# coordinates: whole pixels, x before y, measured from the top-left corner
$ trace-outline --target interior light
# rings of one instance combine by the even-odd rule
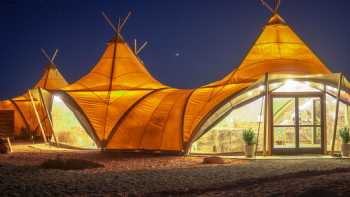
[[[54,94],[53,99],[56,103],[57,102],[62,103],[63,102],[61,98],[59,97],[61,96],[55,95]]]
[[[304,83],[289,79],[284,82],[283,87],[282,85],[279,91],[285,91],[290,92],[292,91],[309,90],[311,89],[310,84],[309,82],[304,82]]]
[[[307,86],[310,86],[310,82],[305,82],[303,83]]]
[[[263,91],[265,88],[265,86],[263,85],[261,85],[257,88],[261,91]]]

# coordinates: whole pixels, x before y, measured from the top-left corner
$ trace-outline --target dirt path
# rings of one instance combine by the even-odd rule
[[[337,169],[322,171],[306,171],[275,176],[243,180],[238,181],[224,187],[214,188],[209,188],[179,192],[172,192],[170,191],[150,194],[150,196],[192,196],[211,197],[224,196],[247,197],[257,196],[261,197],[276,196],[299,197],[327,197],[350,196],[350,168],[339,168]]]
[[[26,148],[24,152],[18,152],[6,155],[0,155],[0,196],[134,196],[196,196],[200,195],[205,196],[296,196],[313,189],[323,190],[325,185],[329,188],[333,188],[341,195],[349,191],[350,183],[350,159],[276,160],[249,160],[226,159],[223,165],[215,165],[202,164],[202,158],[196,157],[171,156],[135,155],[104,154],[94,151],[69,151],[65,152],[52,150],[47,151],[27,150]],[[81,170],[68,170],[44,169],[40,167],[41,163],[58,157],[65,159],[81,159],[99,163],[105,167]],[[322,191],[322,194],[327,194],[327,191]],[[337,196],[332,194],[327,196]]]

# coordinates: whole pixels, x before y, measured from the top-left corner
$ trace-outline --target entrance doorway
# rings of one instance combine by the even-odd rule
[[[272,93],[270,100],[271,107],[270,114],[270,122],[271,146],[272,154],[319,154],[323,153],[324,145],[323,140],[324,136],[323,127],[323,116],[324,110],[322,93],[310,92],[312,93]]]

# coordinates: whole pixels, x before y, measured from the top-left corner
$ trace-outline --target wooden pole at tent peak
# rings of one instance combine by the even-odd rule
[[[336,102],[336,106],[334,122],[333,133],[332,144],[331,155],[335,154],[334,153],[335,143],[337,131],[338,114],[339,110],[339,105],[341,89],[343,77],[343,75],[344,74],[340,73],[338,84],[338,90],[336,100],[337,98]]]
[[[261,3],[272,13],[276,12],[275,11],[265,0],[260,0]]]
[[[52,59],[51,61],[52,57],[51,59],[50,57],[47,53],[42,47],[41,50],[41,51],[47,60],[52,64],[53,64]]]
[[[54,61],[58,53],[58,49],[55,49],[55,50],[52,56],[51,57],[51,62],[55,62]]]
[[[47,143],[47,139],[45,134],[43,126],[42,126],[40,117],[35,105],[33,97],[31,93],[31,90],[28,90],[28,92],[33,108],[35,112],[36,117],[38,121],[41,132],[45,143]]]
[[[118,33],[119,32],[113,24],[107,15],[103,12],[102,13],[102,14],[105,19],[110,26],[114,31],[116,33]]]
[[[268,73],[265,73],[265,78],[264,82],[265,86],[265,94],[264,111],[264,121],[263,144],[263,154],[265,157],[267,153],[266,149],[267,145],[266,143],[267,141],[268,125],[268,101],[269,89],[269,85],[268,81],[269,81],[268,77]]]
[[[275,0],[275,4],[273,9],[272,6],[271,6],[264,0],[260,0],[260,1],[271,13],[275,14],[277,13],[279,8],[281,4],[281,0]]]
[[[123,20],[123,22],[119,25],[118,29],[118,33],[120,33],[122,30],[127,21],[131,15],[132,13],[130,10],[127,15]]]
[[[134,39],[134,54],[137,54],[137,39]]]
[[[136,50],[136,55],[137,55],[147,46],[148,42],[149,41],[145,41],[137,51]]]

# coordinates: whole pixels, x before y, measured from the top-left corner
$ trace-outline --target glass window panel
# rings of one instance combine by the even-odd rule
[[[335,149],[336,151],[340,151],[341,147],[341,139],[339,133],[339,129],[345,127],[349,127],[349,121],[348,110],[349,106],[342,102],[340,102],[339,105],[338,120],[337,125],[337,129],[335,145]]]
[[[296,148],[296,144],[295,142],[296,136],[295,127],[274,127],[273,130],[274,134],[273,132],[274,138],[273,136],[274,142],[273,147],[276,148]]]
[[[336,107],[336,98],[333,97],[327,94],[326,99],[326,106],[327,132],[327,151],[331,151],[333,136],[334,131],[334,127]],[[349,106],[342,102],[339,102],[339,109],[338,114],[337,129],[338,130],[343,127],[349,127]],[[341,142],[339,134],[339,132],[337,131],[335,141],[335,151],[340,151]]]
[[[215,122],[220,118],[228,111],[234,107],[248,100],[249,99],[256,97],[262,94],[265,90],[265,89],[264,85],[260,85],[256,87],[235,97],[228,102],[222,107],[216,111],[213,115],[209,117],[207,121],[203,124],[199,130],[198,134],[202,134],[204,132]]]
[[[64,144],[75,147],[93,149],[97,148],[96,144],[90,137],[75,116],[75,115],[68,107],[58,96],[54,96],[52,108],[52,112],[53,130],[56,136],[58,143]]]
[[[300,97],[299,100],[299,125],[320,125],[321,115],[321,106],[320,97]]]
[[[333,134],[333,130],[335,118],[335,117],[336,99],[331,96],[327,94],[326,97],[326,116],[327,138],[327,151],[331,151],[332,142]]]
[[[263,119],[264,121],[263,114],[264,113],[260,114],[263,108],[264,98],[260,98],[254,101],[236,109],[231,112],[211,129],[194,142],[191,147],[191,153],[217,153],[240,152],[244,152],[244,143],[242,139],[242,131],[248,128],[252,128],[257,136],[259,132],[259,141],[258,150],[261,151],[263,142],[263,130],[264,126]]]
[[[280,97],[278,98],[273,98],[273,124],[276,125],[295,125],[295,99],[294,97],[290,98],[284,98]]]
[[[321,128],[319,127],[299,127],[299,147],[302,148],[320,148],[321,146]]]

